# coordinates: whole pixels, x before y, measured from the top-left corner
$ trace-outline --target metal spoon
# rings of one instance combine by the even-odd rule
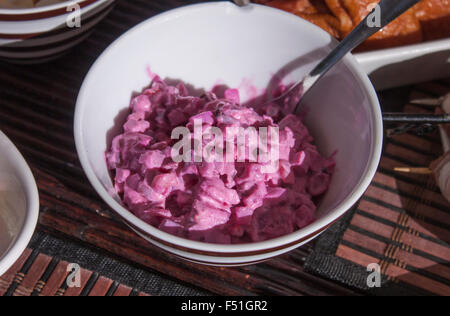
[[[251,3],[251,1],[249,0],[233,0],[236,5],[241,6],[245,6]]]
[[[380,2],[364,20],[326,57],[304,78],[296,83],[282,95],[270,101],[272,103],[285,98],[293,91],[302,91],[302,96],[296,96],[299,100],[295,109],[294,113],[297,113],[301,105],[301,101],[310,89],[337,63],[348,53],[358,46],[370,37],[420,1],[421,0],[381,0]],[[240,6],[248,4],[246,0],[235,0],[233,1]]]

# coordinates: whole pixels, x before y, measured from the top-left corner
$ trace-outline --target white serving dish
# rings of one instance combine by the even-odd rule
[[[21,63],[35,63],[52,59],[58,57],[69,49],[88,37],[95,26],[106,17],[113,7],[114,0],[78,0],[78,4],[82,5],[80,12],[81,22],[81,27],[77,27],[71,28],[66,26],[68,18],[73,18],[73,12],[66,9],[74,2],[67,2],[52,6],[18,10],[0,10],[0,58],[9,61]],[[7,14],[6,13],[14,12],[18,15]]]
[[[411,45],[395,48],[386,49],[354,54],[357,60],[369,76],[376,89],[380,90],[413,84],[423,82],[450,77],[450,38]]]
[[[39,212],[39,198],[36,183],[32,173],[26,162],[12,142],[0,130],[0,239],[0,276],[8,270],[20,256],[27,246],[34,232],[37,223]]]
[[[0,21],[0,33],[9,35],[14,34],[20,35],[35,34],[40,34],[51,31],[60,27],[65,26],[68,18],[72,12],[66,12],[65,14],[59,15],[52,17],[41,19],[30,20],[24,21]],[[107,0],[99,0],[81,9],[80,13],[82,18],[89,18],[90,16],[89,12],[97,12],[97,8],[103,5]],[[18,41],[20,39],[9,39],[9,42],[5,39],[0,39],[0,45],[10,43],[14,41]]]

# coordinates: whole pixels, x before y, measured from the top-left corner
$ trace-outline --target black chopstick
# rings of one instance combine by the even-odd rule
[[[383,118],[384,122],[401,123],[427,124],[450,124],[450,114],[437,115],[429,114],[415,114],[393,113],[383,113]]]

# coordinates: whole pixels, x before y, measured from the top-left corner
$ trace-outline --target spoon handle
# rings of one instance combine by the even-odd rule
[[[308,90],[311,86],[348,53],[358,46],[371,36],[377,32],[421,0],[381,0],[379,4],[372,11],[327,57],[319,63],[305,79],[303,85],[304,91]]]
[[[251,1],[249,0],[233,0],[234,3],[239,6],[245,6],[249,5]]]

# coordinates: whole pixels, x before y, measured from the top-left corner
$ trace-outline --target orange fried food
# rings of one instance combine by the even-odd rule
[[[283,10],[296,14],[300,13],[305,14],[313,14],[318,13],[318,11],[315,6],[312,5],[310,0],[272,0],[274,1],[269,1],[265,2],[267,5]]]
[[[372,50],[400,46],[417,43],[422,41],[450,37],[450,0],[421,0],[414,8],[409,10],[369,39],[357,49],[360,50]],[[346,36],[371,12],[374,7],[381,0],[256,0],[255,2],[261,3],[287,11],[297,15],[319,26],[338,39],[342,39]]]
[[[420,23],[415,14],[415,9],[410,9],[391,23],[374,35],[362,45],[360,47],[361,50],[369,50],[400,46],[421,42],[423,37]],[[361,22],[371,11],[379,1],[369,0],[340,0],[343,6],[352,19],[355,26]]]
[[[354,26],[353,22],[351,18],[345,9],[344,9],[340,0],[325,0],[326,3],[328,7],[334,15],[338,18],[339,22],[339,24],[338,28],[340,32],[341,38],[345,37],[353,28]]]
[[[448,37],[450,36],[450,0],[423,0],[415,6],[416,15],[420,22],[421,23],[425,39],[430,40],[441,38]]]
[[[333,16],[329,14],[323,14],[319,13],[315,14],[309,14],[297,13],[296,15],[318,26],[329,33],[331,35],[336,38],[339,38],[340,34],[338,26],[339,26],[339,21]]]
[[[340,37],[339,26],[339,20],[334,16],[328,8],[324,0],[274,0],[272,1],[265,2],[267,5],[287,11],[295,14],[300,17],[309,21],[310,22],[315,24],[323,29],[335,37]]]

